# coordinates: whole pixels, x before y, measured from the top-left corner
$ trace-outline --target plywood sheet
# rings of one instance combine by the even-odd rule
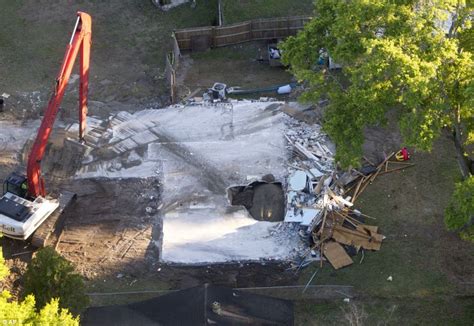
[[[375,233],[367,234],[367,232],[363,232],[356,230],[352,230],[341,226],[335,225],[333,231],[332,238],[338,242],[344,244],[348,245],[352,245],[356,247],[361,247],[368,250],[380,250],[382,239],[383,241],[383,235]]]
[[[346,266],[351,265],[353,262],[349,255],[348,255],[344,249],[339,243],[335,242],[327,242],[324,246],[324,255],[335,269],[339,269]]]

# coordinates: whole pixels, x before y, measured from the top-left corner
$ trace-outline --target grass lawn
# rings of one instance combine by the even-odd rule
[[[232,0],[222,0],[222,7],[225,25],[253,19],[262,18],[267,18],[288,16],[311,15],[314,6],[313,4],[313,0],[298,0],[294,1],[282,0],[242,0],[238,1]]]
[[[18,1],[0,0],[2,15],[0,22],[0,42],[2,50],[0,54],[0,93],[4,92],[8,93],[42,91],[44,101],[53,85],[76,19],[76,10],[84,11],[92,15],[92,46],[90,96],[91,100],[106,102],[114,100],[124,102],[130,100],[146,102],[152,99],[166,94],[164,75],[165,54],[169,49],[170,36],[173,29],[180,28],[211,25],[215,21],[217,4],[216,0],[199,0],[195,10],[186,4],[165,13],[155,7],[150,1],[135,0],[73,1]]]
[[[183,64],[178,76],[183,79],[181,84],[185,87],[184,92],[190,92],[199,87],[204,90],[210,87],[216,82],[222,82],[230,86],[239,86],[247,89],[267,87],[275,85],[285,84],[292,81],[293,76],[287,72],[284,68],[278,67],[271,67],[267,61],[261,62],[256,60],[260,55],[264,56],[266,53],[266,42],[247,42],[242,44],[232,46],[213,49],[205,52],[197,53],[191,53],[189,57],[190,64]],[[275,92],[268,94],[255,94],[257,98],[261,96],[276,96]]]
[[[312,284],[334,284],[353,285],[358,295],[356,301],[368,314],[367,324],[376,324],[390,318],[390,324],[434,324],[438,325],[455,324],[472,324],[474,303],[472,292],[467,286],[472,283],[474,263],[474,245],[460,240],[455,234],[444,231],[443,213],[453,189],[453,184],[460,176],[452,141],[443,135],[436,144],[432,153],[414,153],[411,160],[417,165],[402,172],[396,172],[380,176],[367,189],[356,203],[356,207],[366,214],[378,218],[374,223],[386,237],[379,252],[366,252],[364,261],[360,264],[361,254],[353,258],[354,264],[346,268],[336,271],[327,263]],[[316,303],[296,305],[299,324],[309,324],[322,325],[343,318],[342,308],[349,306],[340,302]],[[304,271],[300,278],[300,284],[305,284],[317,266],[312,266]],[[387,281],[388,276],[394,277],[392,282]]]
[[[474,300],[467,298],[450,298],[443,297],[431,299],[419,299],[407,298],[399,299],[395,298],[391,299],[359,299],[351,303],[337,302],[302,302],[295,305],[295,325],[351,325],[347,318],[356,316],[352,307],[356,307],[360,317],[364,315],[362,325],[471,325],[474,318]]]

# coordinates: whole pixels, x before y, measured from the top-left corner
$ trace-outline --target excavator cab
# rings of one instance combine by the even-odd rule
[[[20,197],[25,198],[27,197],[27,188],[28,190],[27,180],[25,176],[14,173],[13,173],[4,181],[3,188],[3,194],[7,193],[8,192],[16,195]]]

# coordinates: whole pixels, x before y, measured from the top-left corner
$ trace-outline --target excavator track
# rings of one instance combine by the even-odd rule
[[[60,234],[64,225],[64,212],[72,203],[76,198],[76,194],[68,191],[62,191],[59,197],[59,206],[40,226],[33,234],[31,238],[31,242],[33,246],[40,248],[45,247],[49,245],[55,245],[55,240],[57,241]]]

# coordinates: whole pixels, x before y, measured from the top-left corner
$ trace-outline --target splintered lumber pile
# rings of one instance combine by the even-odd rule
[[[368,225],[363,222],[363,217],[356,211],[348,209],[342,210],[335,210],[327,212],[322,222],[312,232],[313,250],[319,250],[322,254],[331,264],[336,269],[347,266],[353,263],[352,259],[346,251],[346,249],[356,255],[361,249],[366,250],[380,250],[384,236],[378,232],[378,226]]]
[[[297,265],[299,269],[313,261],[322,261],[324,256],[336,270],[352,263],[352,256],[363,250],[380,250],[384,237],[376,226],[368,224],[365,220],[373,218],[355,209],[355,202],[365,190],[378,176],[415,166],[411,163],[397,161],[395,152],[388,155],[380,162],[376,164],[365,158],[368,164],[357,170],[341,171],[336,168],[333,154],[335,149],[327,136],[321,130],[318,124],[308,125],[303,122],[290,120],[290,127],[285,136],[293,154],[288,165],[288,181],[286,197],[286,213],[284,221],[290,223],[299,223],[301,229],[300,234],[305,239],[310,239],[307,253]]]
[[[370,217],[353,208],[355,201],[369,185],[380,175],[405,169],[415,165],[411,163],[397,161],[392,159],[395,153],[392,153],[377,165],[371,164],[359,170],[354,170],[342,174],[337,177],[335,183],[339,186],[334,188],[340,190],[344,187],[348,188],[341,191],[342,195],[338,196],[329,188],[326,190],[330,197],[343,207],[342,208],[329,210],[329,205],[325,212],[322,223],[316,225],[312,232],[313,250],[318,250],[331,264],[336,269],[351,265],[353,262],[348,251],[355,255],[361,250],[372,250],[376,251],[380,250],[382,242],[385,237],[380,234],[377,226],[365,224],[365,219]]]
[[[294,149],[300,158],[299,161],[294,161],[291,167],[298,167],[289,177],[287,197],[287,212],[285,218],[285,222],[299,222],[301,226],[306,228],[305,233],[310,235],[311,240],[310,247],[312,255],[322,262],[324,256],[336,270],[352,264],[352,257],[361,251],[370,250],[379,251],[384,237],[379,231],[377,226],[367,224],[366,220],[371,218],[353,207],[357,199],[369,185],[380,175],[412,167],[414,164],[392,160],[395,153],[389,155],[377,165],[368,165],[358,170],[353,169],[347,172],[329,170],[330,160],[323,159],[318,155],[314,155],[299,144],[293,143]]]
[[[354,203],[367,187],[370,184],[380,175],[403,170],[414,166],[416,164],[398,161],[392,159],[395,153],[392,153],[384,159],[381,163],[376,166],[371,163],[359,170],[354,170],[344,173],[339,179],[340,186],[347,187],[343,194],[346,196],[350,195],[352,198],[351,202]]]

